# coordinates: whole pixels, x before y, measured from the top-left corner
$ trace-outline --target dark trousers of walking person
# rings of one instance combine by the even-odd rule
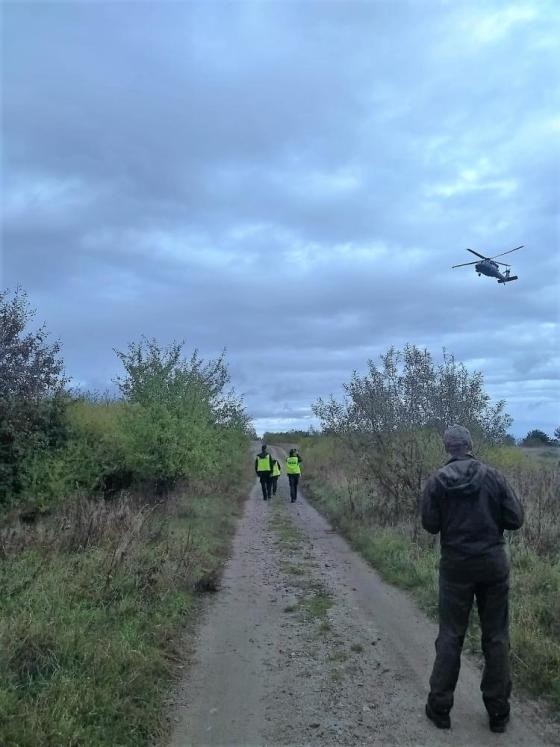
[[[300,474],[289,474],[288,477],[289,481],[290,493],[291,502],[295,502],[297,498],[297,488],[299,480]]]
[[[272,495],[276,495],[277,491],[278,480],[278,476],[277,475],[271,477],[271,483]]]
[[[261,486],[264,501],[271,498],[272,479],[269,472],[262,472],[258,474]]]
[[[509,576],[509,563],[502,548],[496,556],[474,558],[454,564],[442,559],[439,583],[439,612],[440,618],[439,633],[436,643],[436,657],[430,681],[429,706],[438,714],[448,714],[453,705],[455,688],[460,670],[460,657],[472,605],[476,596],[482,637],[481,641],[485,662],[480,689],[489,715],[495,717],[506,717],[510,711],[509,700],[512,686],[510,656],[508,608]]]

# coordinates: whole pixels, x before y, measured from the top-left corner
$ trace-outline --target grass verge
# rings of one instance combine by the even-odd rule
[[[173,681],[181,654],[185,624],[193,618],[199,596],[195,589],[213,588],[207,581],[219,574],[241,509],[242,493],[234,495],[179,496],[154,511],[132,532],[104,538],[79,550],[36,543],[3,554],[0,570],[0,652],[0,743],[4,747],[35,747],[39,745],[106,747],[123,747],[153,744],[167,732],[165,697]]]
[[[516,682],[528,691],[546,698],[556,714],[560,716],[560,560],[541,557],[526,549],[513,552],[510,603],[512,660]],[[306,493],[313,503],[348,540],[353,547],[388,581],[411,592],[425,611],[433,618],[437,618],[437,585],[439,552],[428,536],[422,541],[412,542],[409,532],[398,528],[380,528],[366,525],[362,518],[348,514],[345,502],[329,485],[318,480],[306,480]],[[480,654],[479,633],[476,615],[472,615],[466,642],[467,650]]]

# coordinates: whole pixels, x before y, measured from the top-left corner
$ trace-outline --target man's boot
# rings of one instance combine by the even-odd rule
[[[489,715],[489,727],[492,732],[497,733],[505,733],[507,724],[509,721],[510,717],[509,713],[505,715]]]
[[[449,729],[451,725],[449,713],[439,713],[433,710],[428,703],[426,703],[425,710],[426,715],[434,724],[437,728],[442,729]]]

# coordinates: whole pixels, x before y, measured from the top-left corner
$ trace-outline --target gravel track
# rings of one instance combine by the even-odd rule
[[[278,495],[270,502],[263,502],[258,483],[252,488],[223,577],[220,592],[209,600],[195,640],[192,662],[176,698],[172,747],[215,745],[377,745],[532,746],[559,744],[558,729],[537,704],[515,699],[512,704],[512,720],[505,736],[490,733],[479,689],[480,673],[477,664],[464,656],[450,732],[436,730],[423,713],[437,629],[403,592],[388,585],[330,527],[324,518],[300,496],[296,504],[290,504],[286,476],[281,476]]]

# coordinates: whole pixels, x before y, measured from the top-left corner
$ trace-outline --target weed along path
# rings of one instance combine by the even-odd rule
[[[269,503],[262,500],[259,484],[255,484],[245,508],[218,594],[210,597],[196,638],[192,662],[176,698],[172,747],[214,745],[494,745],[533,747],[560,743],[556,727],[531,704],[514,701],[512,720],[505,736],[489,732],[479,690],[480,673],[475,665],[464,658],[450,732],[438,731],[423,715],[436,628],[405,594],[381,581],[377,575],[300,495],[297,504],[289,504],[287,477],[280,477],[278,494]]]

